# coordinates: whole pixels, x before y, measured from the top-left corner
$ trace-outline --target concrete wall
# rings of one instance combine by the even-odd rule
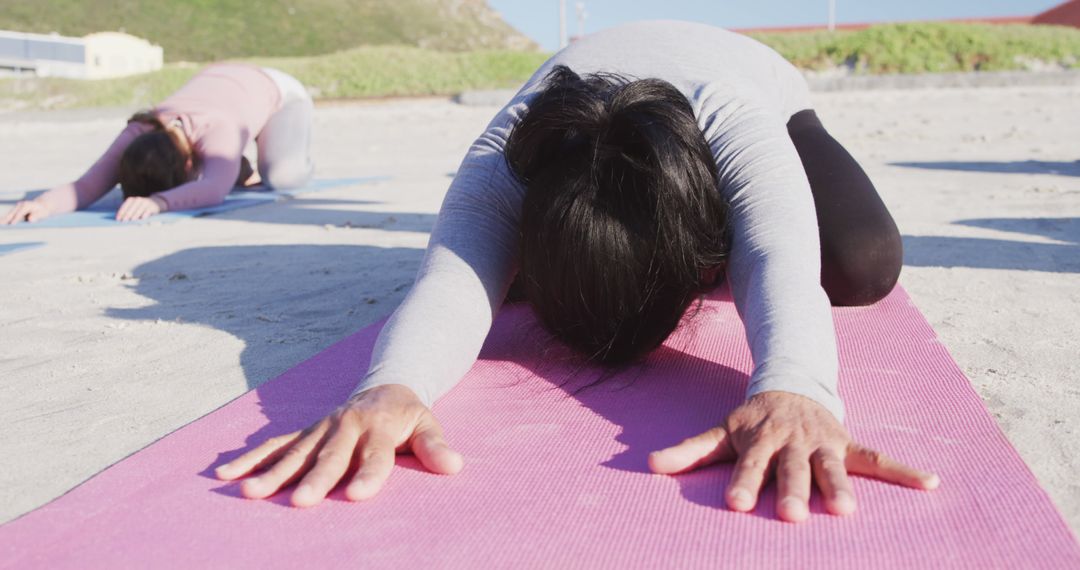
[[[20,75],[25,74],[47,76],[53,75],[82,77],[85,73],[85,46],[80,38],[70,38],[57,35],[31,34],[16,32],[0,31],[0,71],[5,75]]]
[[[126,34],[114,32],[103,32],[91,34],[81,38],[66,37],[53,34],[31,34],[16,32],[0,31],[0,75],[34,75],[44,77],[61,77],[83,79],[95,79],[117,77],[153,71],[161,68],[163,64],[163,49],[145,40]]]
[[[163,49],[143,39],[126,34],[114,32],[101,32],[88,35],[83,38],[86,48],[85,62],[87,70],[86,77],[90,79],[117,77],[159,70],[163,64]]]

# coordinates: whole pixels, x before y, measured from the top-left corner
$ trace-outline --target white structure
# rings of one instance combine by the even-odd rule
[[[66,37],[55,34],[46,35],[4,31],[0,31],[0,75],[29,75],[89,79],[118,77],[160,70],[163,64],[163,48],[140,38],[119,32],[102,32],[90,34],[81,38]]]

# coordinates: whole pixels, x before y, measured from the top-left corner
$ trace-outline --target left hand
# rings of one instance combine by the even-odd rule
[[[816,482],[823,495],[827,510],[834,515],[847,515],[855,511],[855,495],[847,474],[857,474],[916,489],[932,490],[941,483],[937,475],[914,469],[854,442],[842,424],[824,407],[808,398],[791,393],[776,391],[759,393],[732,412],[723,424],[668,448],[650,453],[649,468],[656,473],[673,474],[692,470],[709,464],[737,459],[733,475],[725,495],[729,509],[746,512],[754,509],[760,492],[770,473],[775,471],[778,488],[776,511],[781,519],[797,523],[808,518],[812,479]]]
[[[132,197],[126,198],[117,212],[116,216],[116,220],[121,222],[141,220],[160,213],[167,210],[167,205],[163,199],[157,196],[151,196],[149,197]]]

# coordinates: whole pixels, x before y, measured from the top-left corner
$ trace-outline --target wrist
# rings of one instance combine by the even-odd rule
[[[361,401],[380,400],[389,400],[401,402],[414,402],[423,404],[418,394],[411,388],[403,384],[382,384],[374,386],[358,388],[349,397],[347,403],[353,403]]]
[[[168,204],[165,199],[157,195],[152,195],[148,198],[152,201],[159,207],[160,212],[168,212]]]

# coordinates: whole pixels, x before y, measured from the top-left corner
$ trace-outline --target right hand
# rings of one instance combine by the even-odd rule
[[[5,225],[15,224],[23,221],[36,222],[48,217],[52,213],[48,206],[35,200],[25,200],[17,203],[8,212],[0,222]]]
[[[291,497],[293,506],[304,507],[316,505],[343,479],[350,466],[358,464],[359,468],[345,487],[345,497],[354,502],[372,497],[381,489],[395,464],[395,452],[410,450],[429,471],[446,475],[458,473],[463,465],[463,458],[446,444],[441,428],[430,411],[409,388],[402,385],[383,385],[362,392],[305,430],[272,438],[230,462],[217,467],[215,473],[220,480],[236,480],[265,467],[264,472],[243,480],[241,491],[246,498],[265,499],[292,482],[300,480]]]

